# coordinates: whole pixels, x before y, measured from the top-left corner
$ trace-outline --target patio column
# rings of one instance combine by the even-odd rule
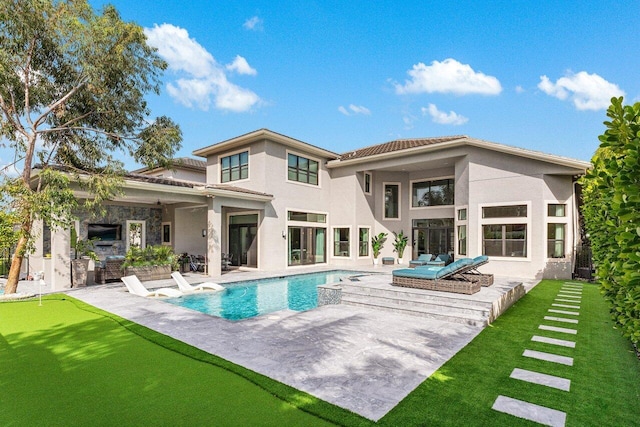
[[[71,278],[70,235],[70,231],[61,229],[51,229],[51,273],[44,278],[50,285],[52,290],[61,290],[71,288]]]
[[[222,222],[222,207],[216,198],[211,197],[207,199],[208,203],[207,224],[207,252],[208,276],[220,276],[221,274]]]

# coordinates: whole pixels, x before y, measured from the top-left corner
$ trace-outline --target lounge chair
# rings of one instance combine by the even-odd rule
[[[473,279],[478,279],[482,286],[486,287],[491,286],[494,282],[494,275],[492,274],[481,273],[476,269],[484,264],[488,263],[489,259],[487,255],[481,255],[473,258],[473,264],[470,269],[462,274],[466,277]]]
[[[171,273],[171,276],[177,284],[180,290],[185,293],[190,293],[202,291],[220,291],[225,289],[224,287],[216,283],[207,282],[194,285],[189,284],[186,279],[182,276],[180,272],[174,271],[176,272]]]
[[[412,267],[415,267],[425,265],[430,261],[432,260],[433,256],[432,254],[422,254],[415,260],[411,260],[409,264],[411,268]]]
[[[183,293],[176,289],[166,288],[161,288],[152,290],[148,290],[140,281],[137,276],[133,275],[129,276],[125,276],[121,278],[130,293],[140,296],[147,297],[179,297],[183,295]]]
[[[436,256],[436,258],[432,261],[427,262],[426,265],[445,266],[451,263],[452,261],[451,256],[447,254],[443,253]]]
[[[420,266],[413,269],[406,269],[394,270],[392,273],[392,285],[399,286],[440,291],[468,294],[473,294],[480,291],[481,285],[479,279],[466,277],[462,274],[473,268],[473,260],[469,258],[462,258],[452,263],[445,267],[424,266]]]

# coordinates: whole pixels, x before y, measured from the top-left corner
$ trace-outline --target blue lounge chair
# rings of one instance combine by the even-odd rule
[[[415,267],[425,265],[430,261],[432,260],[433,256],[432,254],[422,254],[415,260],[411,260],[409,264],[411,268],[412,267]]]
[[[439,254],[433,261],[427,262],[427,265],[445,266],[451,263],[452,262],[452,258],[449,254],[443,253],[444,254]]]
[[[392,271],[392,285],[399,286],[440,291],[468,294],[472,294],[480,291],[481,285],[478,279],[470,278],[462,275],[473,268],[474,261],[469,258],[462,258],[452,263],[445,267],[424,266],[420,266],[413,269],[401,269]]]
[[[481,285],[486,287],[491,286],[494,282],[494,275],[478,272],[477,268],[489,262],[489,258],[485,255],[481,255],[473,258],[473,263],[470,269],[462,274],[466,277],[479,280]]]

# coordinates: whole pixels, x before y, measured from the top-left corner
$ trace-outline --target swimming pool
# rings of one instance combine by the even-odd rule
[[[339,270],[333,271],[287,276],[283,277],[224,284],[226,289],[220,292],[191,294],[178,298],[165,299],[164,301],[187,308],[230,320],[240,320],[286,309],[297,311],[305,311],[317,307],[318,298],[317,293],[317,285],[336,283],[343,277],[356,275],[361,273],[350,271]]]

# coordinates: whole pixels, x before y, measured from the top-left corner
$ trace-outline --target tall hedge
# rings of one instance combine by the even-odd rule
[[[601,143],[592,160],[593,168],[582,180],[584,201],[583,210],[586,230],[591,241],[596,273],[601,284],[601,291],[609,302],[612,316],[624,334],[636,344],[640,343],[640,102],[633,105],[623,105],[623,98],[612,98],[607,114],[610,120],[604,122],[607,129],[599,138]]]

